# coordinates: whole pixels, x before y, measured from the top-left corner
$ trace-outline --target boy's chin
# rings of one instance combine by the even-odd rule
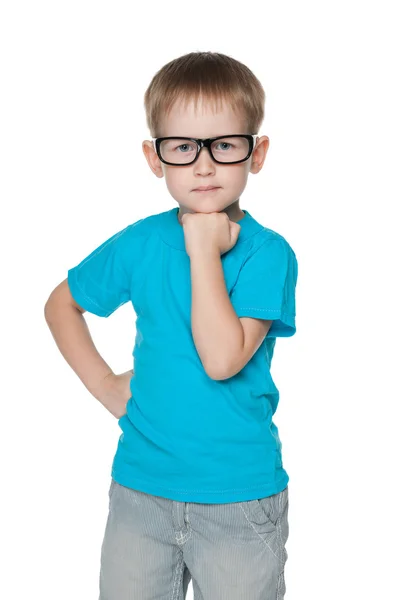
[[[203,203],[196,206],[187,206],[179,205],[180,213],[188,212],[189,213],[202,213],[207,214],[215,212],[221,212],[227,209],[225,207],[217,206],[213,206],[212,203]]]

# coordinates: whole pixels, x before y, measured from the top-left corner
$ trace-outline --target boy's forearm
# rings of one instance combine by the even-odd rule
[[[60,303],[45,307],[45,317],[54,339],[61,353],[67,362],[93,396],[99,400],[104,378],[113,371],[100,355],[95,346],[83,314],[74,307],[67,304]]]
[[[191,266],[192,309],[191,314],[192,334],[198,353],[207,372],[211,377],[221,378],[237,355],[242,351],[244,342],[244,333],[241,323],[232,306],[226,287],[220,255],[218,252],[200,252],[190,258]]]

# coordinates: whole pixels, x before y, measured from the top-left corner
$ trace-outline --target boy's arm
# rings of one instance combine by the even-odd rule
[[[105,378],[113,372],[98,352],[91,337],[86,321],[82,313],[86,311],[75,302],[70,292],[66,278],[51,293],[46,303],[44,311],[46,321],[58,347],[65,359],[78,376],[89,391],[97,399],[102,402]]]
[[[192,334],[199,356],[208,375],[213,379],[221,380],[231,377],[240,371],[248,362],[260,346],[273,321],[246,317],[238,318],[228,295],[219,250],[207,252],[198,252],[190,257],[191,267],[192,308],[191,315]]]

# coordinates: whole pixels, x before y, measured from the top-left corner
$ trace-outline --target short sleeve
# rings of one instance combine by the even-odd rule
[[[108,317],[118,308],[130,300],[130,288],[135,250],[132,244],[133,230],[143,219],[129,225],[106,240],[79,263],[68,271],[68,282],[71,294],[75,301],[87,311],[101,317]]]
[[[298,271],[297,259],[293,250],[283,237],[266,240],[245,260],[230,295],[231,302],[238,317],[252,317],[273,321],[266,337],[289,337],[294,335],[296,331],[295,316],[295,293]]]

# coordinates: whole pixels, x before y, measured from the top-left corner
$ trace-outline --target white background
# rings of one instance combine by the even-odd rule
[[[400,597],[398,574],[399,503],[398,482],[399,332],[399,147],[399,24],[392,2],[257,2],[234,4],[213,1],[153,3],[73,1],[20,2],[3,2],[0,13],[1,94],[0,99],[2,370],[1,469],[2,473],[1,552],[3,557],[0,596],[9,600],[27,598],[97,600],[100,551],[107,515],[111,465],[120,432],[115,418],[89,393],[60,354],[44,319],[44,304],[53,289],[81,259],[114,233],[138,219],[177,206],[162,180],[153,176],[140,146],[148,137],[142,97],[154,73],[167,62],[190,51],[209,50],[231,55],[251,68],[266,90],[266,116],[259,133],[270,137],[270,147],[262,172],[250,177],[240,205],[266,226],[284,235],[297,254],[299,269],[297,292],[297,334],[292,338],[278,339],[271,371],[281,395],[275,420],[281,436],[284,466],[289,474],[289,531],[285,600],[375,599]],[[136,315],[128,302],[108,319],[84,314],[99,352],[118,374],[131,368]]]

